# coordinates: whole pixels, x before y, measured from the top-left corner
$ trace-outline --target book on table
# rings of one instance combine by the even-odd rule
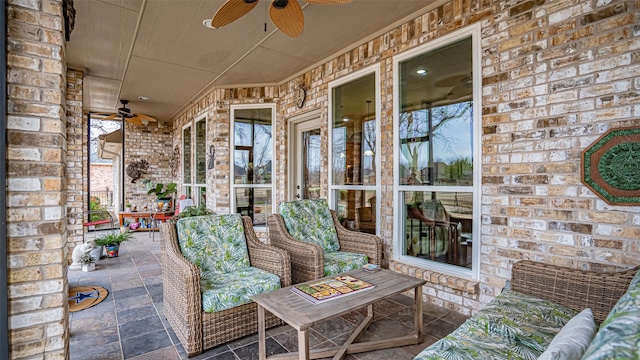
[[[291,287],[291,291],[299,295],[312,303],[317,303],[360,292],[368,289],[372,289],[375,285],[349,275],[340,275],[333,277],[319,280],[311,283],[305,284],[295,285]]]

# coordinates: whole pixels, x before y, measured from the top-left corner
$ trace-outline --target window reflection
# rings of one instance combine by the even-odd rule
[[[472,262],[473,230],[473,194],[464,192],[404,192],[404,205],[402,210],[404,225],[404,254],[421,258],[467,267],[471,267]]]
[[[272,108],[257,108],[255,109],[234,109],[234,145],[233,154],[234,164],[233,175],[234,191],[236,208],[236,212],[252,218],[255,226],[266,226],[266,215],[271,212],[272,194],[272,113]]]
[[[347,229],[376,234],[376,192],[372,190],[334,190],[334,196],[336,207],[336,213],[341,224]]]

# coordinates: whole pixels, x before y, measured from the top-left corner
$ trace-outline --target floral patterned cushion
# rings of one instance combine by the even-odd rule
[[[278,276],[254,267],[249,267],[227,273],[221,273],[208,278],[202,281],[202,307],[205,312],[214,312],[232,308],[244,304],[251,302],[251,297],[256,294],[275,290],[280,288],[280,280]]]
[[[477,324],[484,327],[500,336],[514,339],[540,353],[544,351],[555,336],[568,321],[575,316],[578,312],[565,306],[529,295],[510,290],[506,290],[472,318]]]
[[[583,356],[582,360],[627,359],[640,359],[640,270],[633,279],[628,290],[618,301],[601,325],[593,340]]]
[[[285,225],[290,235],[294,238],[301,241],[318,245],[326,252],[331,252],[338,251],[340,247],[334,223],[327,203],[325,199],[307,199],[299,201],[285,202],[281,203],[279,207],[279,212],[283,217]]]
[[[451,334],[435,343],[420,353],[415,359],[537,359],[548,346],[553,338],[570,319],[578,312],[558,304],[513,291],[506,290]]]
[[[202,278],[209,278],[217,274],[226,273],[249,267],[249,260],[242,218],[238,213],[228,215],[213,215],[199,216],[180,219],[176,224],[178,241],[182,254],[200,269]]]
[[[324,275],[328,276],[342,273],[359,268],[360,268],[368,263],[368,257],[365,255],[346,252],[338,251],[334,251],[336,252],[324,253]]]
[[[454,331],[445,337],[439,340],[424,350],[415,357],[414,360],[443,360],[454,359],[458,360],[499,359],[520,360],[524,359],[531,360],[535,360],[540,353],[533,351],[523,344],[517,342],[515,339],[505,338],[489,331],[469,319]]]

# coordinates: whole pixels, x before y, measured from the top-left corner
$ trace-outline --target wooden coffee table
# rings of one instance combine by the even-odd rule
[[[359,269],[346,273],[375,285],[374,289],[364,290],[358,293],[342,296],[319,303],[314,304],[291,291],[289,287],[266,293],[256,295],[252,299],[257,303],[258,313],[259,359],[266,360],[265,309],[278,317],[298,331],[298,353],[277,354],[269,357],[269,359],[299,359],[303,360],[330,357],[334,359],[343,359],[346,354],[363,352],[421,343],[422,339],[422,328],[423,324],[422,309],[422,286],[426,281],[384,269],[374,272],[370,272]],[[414,296],[415,306],[415,330],[406,336],[367,342],[355,343],[363,334],[373,319],[373,304],[381,300],[415,288]],[[309,350],[309,328],[319,322],[334,318],[365,306],[367,307],[367,315],[354,332],[344,344],[338,347]]]

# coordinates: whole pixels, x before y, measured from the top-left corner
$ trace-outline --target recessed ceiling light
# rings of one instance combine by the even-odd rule
[[[148,101],[149,99],[148,97],[144,96],[139,96],[138,99],[144,101]]]
[[[212,19],[206,19],[202,21],[203,26],[204,26],[211,29],[215,29],[216,28],[212,26]]]
[[[346,117],[344,119],[343,117],[343,122],[347,122],[351,120],[350,119]]]
[[[416,72],[418,75],[424,76],[427,75],[427,70],[425,69],[420,69],[416,70]]]

